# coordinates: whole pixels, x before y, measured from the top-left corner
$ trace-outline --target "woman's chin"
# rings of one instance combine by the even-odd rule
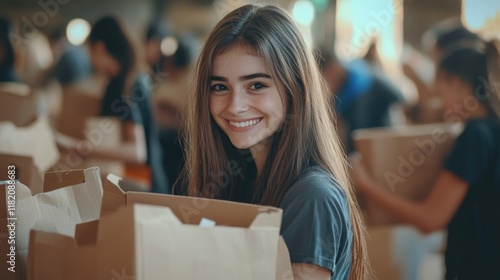
[[[236,140],[231,140],[231,143],[238,149],[248,149],[254,145],[250,142],[248,141],[240,140],[234,141]]]

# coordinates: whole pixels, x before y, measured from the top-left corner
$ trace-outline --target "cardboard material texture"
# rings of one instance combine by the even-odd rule
[[[32,190],[33,193],[38,193],[42,191],[43,179],[40,171],[35,165],[32,157],[24,156],[20,156],[8,154],[4,154],[0,153],[0,170],[4,170],[6,172],[0,172],[0,181],[5,181],[9,180],[7,171],[10,165],[14,165],[16,178],[21,182],[27,186],[32,186],[36,190]]]
[[[6,155],[20,156],[27,157],[31,157],[34,165],[37,168],[40,179],[59,159],[59,154],[49,122],[46,118],[39,118],[27,126],[21,127],[16,127],[13,123],[7,122],[0,122],[0,153]],[[39,181],[34,185],[29,186],[34,193],[39,193],[43,189]],[[7,158],[4,156],[1,160],[0,165],[8,165],[12,162],[16,161],[16,158]],[[20,166],[20,169],[29,169],[29,163],[28,166]]]
[[[30,230],[34,228],[40,230],[58,233],[67,236],[74,236],[76,224],[99,219],[103,192],[99,169],[95,167],[84,170],[77,170],[54,173],[46,173],[43,192],[34,196],[28,187],[18,182],[15,185],[15,194],[8,193],[15,196],[15,208],[13,212],[5,211],[9,203],[6,195],[8,186],[0,186],[0,198],[4,198],[0,202],[0,220],[3,224],[7,224],[7,218],[15,218],[15,235],[17,255],[16,262],[16,271],[21,274],[21,279],[25,279],[23,268],[26,268]],[[3,259],[7,256],[2,253],[0,268],[0,279],[10,279],[5,277],[12,277],[12,272],[7,272],[7,262]],[[0,246],[3,252],[7,243],[8,234],[4,225],[0,229]]]
[[[79,146],[81,148],[74,151],[61,151],[61,156],[59,161],[55,165],[52,170],[56,171],[74,169],[83,169],[95,166],[99,166],[101,173],[105,176],[109,173],[120,174],[120,175],[124,174],[125,167],[123,163],[119,161],[84,155],[96,147],[100,147],[104,148],[117,145],[121,143],[121,138],[122,134],[121,129],[121,123],[118,118],[110,117],[89,117],[84,120],[83,134],[85,138],[81,140]]]
[[[16,126],[25,126],[32,122],[37,117],[36,98],[29,86],[19,83],[4,82],[0,84],[0,122],[11,122]]]
[[[362,156],[362,162],[371,176],[380,186],[397,195],[412,200],[420,200],[425,197],[436,179],[444,161],[448,155],[456,138],[463,130],[463,126],[459,124],[433,124],[427,125],[406,126],[389,128],[381,128],[357,130],[354,134],[356,149]],[[364,204],[367,214],[367,223],[371,225],[398,223],[391,215],[369,200],[365,200]]]
[[[84,131],[87,118],[92,117],[97,117],[99,114],[101,106],[101,98],[98,93],[90,91],[85,91],[75,87],[68,87],[63,91],[62,109],[56,126],[58,131],[66,135],[79,139],[85,139]]]
[[[123,192],[117,185],[105,183],[100,221],[77,225],[75,238],[33,230],[30,237],[29,280],[48,279],[54,280],[71,279],[133,279],[137,280],[154,279],[293,279],[290,261],[286,246],[279,234],[282,210],[277,208],[198,198],[145,193]],[[199,222],[203,217],[215,221],[217,225],[213,227],[198,227]]]

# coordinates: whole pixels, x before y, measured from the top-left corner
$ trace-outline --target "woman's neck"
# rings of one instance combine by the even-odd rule
[[[262,170],[264,166],[267,156],[269,151],[270,143],[260,143],[250,147],[250,151],[254,160],[257,170],[257,177],[258,177],[262,174]]]

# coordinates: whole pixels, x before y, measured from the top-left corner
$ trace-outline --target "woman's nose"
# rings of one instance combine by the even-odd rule
[[[249,106],[248,101],[248,97],[246,93],[243,89],[236,89],[232,91],[230,95],[228,107],[228,111],[233,114],[236,115],[240,114],[248,110]]]

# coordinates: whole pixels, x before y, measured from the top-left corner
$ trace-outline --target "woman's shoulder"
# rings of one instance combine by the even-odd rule
[[[301,203],[308,203],[310,202],[315,204],[322,203],[331,203],[340,204],[343,206],[347,207],[346,194],[338,181],[329,173],[320,166],[312,166],[303,171],[297,179],[289,188],[285,194],[282,205],[292,202],[293,200],[300,199]]]

